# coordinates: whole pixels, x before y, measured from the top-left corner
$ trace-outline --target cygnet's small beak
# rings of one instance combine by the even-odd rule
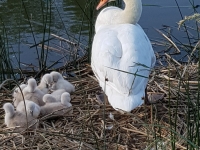
[[[97,5],[96,10],[98,10],[108,3],[110,1],[108,0],[100,0],[99,4]]]

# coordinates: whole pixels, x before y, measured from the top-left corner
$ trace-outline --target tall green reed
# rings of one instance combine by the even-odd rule
[[[185,131],[184,136],[186,138],[185,141],[187,148],[188,149],[195,149],[200,146],[200,142],[199,135],[200,137],[199,126],[199,121],[200,117],[199,113],[200,109],[199,97],[200,93],[200,74],[198,74],[197,79],[198,83],[198,88],[195,94],[198,96],[192,97],[191,98],[192,86],[189,81],[191,80],[188,74],[188,80],[182,79],[186,72],[177,71],[178,73],[177,78],[178,76],[179,83],[177,89],[178,87],[178,94],[176,97],[176,108],[174,112],[170,109],[169,109],[171,136],[171,141],[170,139],[171,145],[171,149],[175,150],[177,148],[175,143],[179,141],[179,137],[177,136],[177,132],[178,124],[177,120],[179,116],[178,111],[179,106],[180,108],[180,102],[184,100],[183,99],[181,95],[181,84],[183,84],[186,92],[187,97],[184,98],[187,102],[185,106],[186,110],[187,113],[185,114],[186,120],[187,131]],[[200,33],[198,29],[199,25],[198,21],[191,17],[185,17],[185,20],[184,18],[180,8],[177,0],[175,0],[177,7],[178,10],[182,19],[183,20],[179,22],[179,25],[182,25],[183,30],[188,40],[188,43],[184,43],[180,42],[178,44],[176,43],[181,50],[180,52],[182,52],[186,51],[187,53],[188,60],[186,64],[184,66],[186,71],[191,64],[199,61],[200,56],[199,52],[200,48],[198,44],[199,40],[200,40],[199,35]],[[194,19],[194,25],[195,26],[191,28],[188,22],[186,21]],[[194,8],[194,1],[192,0],[190,2],[195,14],[197,11],[195,6]],[[194,30],[195,35],[193,35],[189,34],[191,29]],[[173,100],[170,96],[169,99],[169,108],[171,108],[171,106],[170,101]],[[171,37],[172,37],[178,41],[178,38],[169,33]],[[168,87],[169,85],[169,89],[173,88],[173,86],[172,88],[169,81]],[[200,72],[200,67],[198,67],[198,73]],[[169,91],[169,96],[170,94],[170,89]],[[175,117],[170,117],[173,115]]]
[[[12,63],[10,59],[10,55],[9,46],[7,35],[7,31],[5,27],[4,23],[1,19],[0,38],[0,83],[9,78],[11,78],[15,79],[15,75],[13,70]]]
[[[49,42],[51,31],[51,19],[52,19],[51,15],[52,11],[51,12],[52,6],[52,0],[48,1],[45,4],[43,1],[39,0],[38,3],[40,3],[40,8],[42,16],[42,25],[43,31],[42,38],[41,42],[40,42],[42,46],[40,51],[37,46],[34,46],[35,49],[37,54],[37,57],[39,65],[39,70],[45,69],[46,68],[46,64],[48,56],[48,50]],[[24,11],[26,15],[29,26],[34,42],[35,45],[37,45],[35,34],[31,20],[27,7],[28,4],[23,0],[22,0],[22,4]],[[47,51],[44,47],[44,46],[47,42]]]

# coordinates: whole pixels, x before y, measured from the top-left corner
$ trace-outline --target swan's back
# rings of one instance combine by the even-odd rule
[[[144,93],[148,80],[151,68],[155,65],[155,56],[150,42],[146,35],[142,29],[139,25],[125,24],[120,24],[116,25],[109,25],[105,26],[98,31],[95,36],[93,41],[92,52],[92,61],[91,65],[94,72],[96,76],[99,81],[100,85],[104,90],[105,86],[105,78],[109,79],[106,83],[106,92],[109,101],[114,108],[122,109],[126,111],[130,111],[143,103],[143,99]]]
[[[115,23],[113,21],[115,20],[110,19],[114,17],[113,14],[117,15],[118,13],[122,11],[123,10],[117,7],[111,6],[110,7],[104,8],[99,14],[96,20],[95,26],[95,30],[96,32],[100,30],[101,28],[102,27],[106,25],[110,25]]]

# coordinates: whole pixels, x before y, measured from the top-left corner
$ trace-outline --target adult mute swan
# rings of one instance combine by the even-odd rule
[[[96,33],[94,37],[92,48],[91,66],[95,75],[98,80],[100,85],[108,97],[108,100],[112,107],[117,110],[121,110],[129,112],[135,108],[143,104],[145,95],[145,90],[148,82],[148,78],[150,73],[151,68],[153,68],[156,60],[155,55],[150,42],[147,36],[144,32],[142,28],[137,23],[141,15],[142,9],[142,4],[141,0],[124,0],[125,4],[125,8],[121,9],[117,7],[108,7],[102,10],[98,16],[96,21],[95,28]],[[111,0],[101,0],[96,9],[99,9]]]

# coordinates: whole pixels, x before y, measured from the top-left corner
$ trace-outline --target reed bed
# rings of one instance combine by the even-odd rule
[[[67,114],[63,116],[57,116],[52,119],[44,118],[38,118],[39,126],[35,132],[31,132],[25,131],[20,134],[13,133],[11,129],[6,128],[3,122],[4,116],[4,112],[1,106],[6,102],[12,102],[11,91],[5,88],[1,89],[0,102],[0,114],[1,118],[0,139],[0,149],[80,149],[84,150],[89,149],[116,149],[120,150],[127,149],[171,149],[173,143],[174,141],[175,149],[187,149],[189,144],[194,148],[199,148],[194,141],[198,138],[195,135],[199,121],[197,115],[199,81],[198,80],[198,64],[190,64],[186,65],[178,64],[166,57],[167,67],[157,66],[152,72],[148,86],[148,93],[154,96],[161,94],[165,94],[163,99],[157,98],[157,102],[150,105],[143,105],[135,109],[129,113],[121,113],[116,111],[110,106],[105,97],[105,102],[99,101],[98,96],[102,91],[89,65],[82,58],[79,63],[81,64],[78,69],[71,67],[70,71],[75,76],[66,78],[76,86],[76,90],[72,95],[73,112],[71,115]],[[155,97],[151,97],[153,100]]]
[[[108,102],[104,94],[105,102],[99,100],[98,96],[103,93],[89,65],[90,52],[94,29],[93,22],[95,15],[93,11],[94,6],[96,6],[96,2],[92,1],[88,1],[88,5],[83,9],[83,13],[87,14],[89,31],[89,41],[88,46],[81,47],[79,39],[76,44],[51,33],[50,28],[46,28],[49,22],[45,21],[44,28],[44,38],[47,33],[48,41],[44,40],[40,43],[34,42],[36,44],[30,46],[36,48],[37,56],[39,61],[39,67],[35,68],[31,66],[25,68],[29,70],[18,70],[22,77],[20,82],[26,80],[23,74],[34,77],[38,79],[43,73],[55,70],[62,72],[66,75],[67,80],[71,81],[76,86],[76,90],[72,95],[73,114],[61,116],[55,116],[52,114],[42,118],[38,118],[39,126],[33,133],[27,130],[20,133],[14,133],[12,129],[8,129],[4,124],[4,112],[2,108],[3,104],[7,102],[12,102],[12,83],[6,83],[0,90],[0,149],[49,149],[84,150],[108,149],[124,150],[128,149],[138,150],[144,150],[193,149],[200,149],[200,140],[199,123],[200,113],[199,109],[200,103],[200,86],[199,63],[192,63],[193,54],[199,58],[199,41],[193,48],[191,43],[189,50],[194,50],[187,54],[188,58],[188,62],[184,63],[179,62],[173,58],[174,54],[180,54],[180,46],[173,42],[173,38],[166,37],[162,32],[158,32],[167,40],[160,44],[168,48],[160,54],[157,54],[157,65],[152,71],[148,85],[148,90],[149,98],[153,103],[149,105],[143,105],[135,109],[129,113],[121,113],[113,109]],[[66,62],[62,67],[52,69],[59,62],[54,62],[50,65],[46,67],[47,55],[50,50],[59,53]],[[53,47],[50,43],[50,37],[58,38],[62,43]],[[171,55],[168,49],[172,49],[176,52]],[[48,2],[49,10],[51,10],[51,3]],[[25,4],[22,0],[23,8],[25,9]],[[31,21],[29,21],[30,27],[32,33]],[[12,71],[17,72],[17,70],[8,68]],[[39,46],[41,49],[41,54],[38,50]],[[2,81],[9,78],[1,78]],[[182,44],[183,49],[187,46]],[[3,43],[1,47],[6,47]],[[119,6],[120,1],[116,2]],[[89,14],[85,13],[89,10]]]

